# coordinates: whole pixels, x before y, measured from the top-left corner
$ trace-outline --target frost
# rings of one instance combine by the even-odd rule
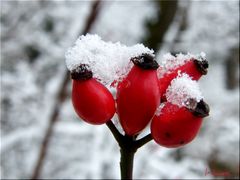
[[[197,102],[204,98],[203,97],[199,89],[199,87],[197,81],[192,80],[187,74],[183,73],[184,74],[179,74],[177,78],[173,79],[171,83],[166,92],[166,96],[167,100],[168,101],[181,107],[185,106],[185,107],[189,105],[189,100],[193,99]]]
[[[1,179],[27,179],[31,178],[50,116],[56,99],[56,94],[62,82],[65,71],[65,65],[62,60],[63,53],[82,31],[90,10],[92,1],[69,1],[65,3],[57,1],[31,1],[3,1],[1,11],[1,66]],[[239,87],[232,91],[225,90],[225,69],[224,63],[231,47],[235,44],[239,45],[239,8],[238,1],[179,1],[179,5],[190,2],[189,11],[189,26],[181,36],[182,43],[178,43],[171,49],[171,41],[162,43],[166,46],[170,43],[170,48],[161,47],[160,58],[162,53],[170,51],[180,52],[186,50],[195,53],[201,49],[206,51],[211,67],[206,78],[201,79],[200,83],[206,102],[211,106],[211,115],[207,117],[202,130],[192,143],[180,149],[169,149],[161,147],[152,141],[143,148],[137,152],[134,162],[134,179],[202,179],[225,178],[223,177],[213,177],[209,174],[205,176],[206,168],[210,169],[207,164],[210,158],[220,159],[224,166],[228,168],[238,168],[239,164]],[[71,87],[70,82],[66,91],[68,99],[61,105],[59,117],[54,129],[42,171],[39,179],[116,179],[120,177],[119,166],[119,147],[106,126],[90,126],[80,120],[72,108],[71,95]],[[147,1],[131,1],[127,3],[120,1],[104,1],[102,5],[103,10],[91,30],[92,33],[98,33],[103,39],[115,42],[119,40],[126,45],[130,45],[140,41],[145,35],[146,31],[144,19],[152,15],[158,10],[156,5]],[[42,53],[35,62],[30,63],[24,53],[26,45],[36,45]],[[54,28],[52,32],[47,32],[42,28],[46,17],[50,17],[54,23]],[[139,137],[146,134],[142,132]]]
[[[161,103],[157,109],[155,113],[156,116],[160,116],[162,108],[165,106],[165,103]]]
[[[65,55],[66,57],[66,62],[67,68],[71,71],[77,68],[81,64],[88,64],[93,72],[93,77],[99,80],[109,88],[112,83],[121,79],[125,76],[132,66],[132,63],[130,62],[130,58],[138,56],[144,53],[151,54],[153,57],[153,51],[146,47],[141,44],[137,44],[133,46],[129,47],[124,45],[119,42],[115,43],[103,41],[98,35],[87,34],[86,36],[80,36],[75,43],[73,47],[69,48]]]
[[[175,56],[170,53],[163,55],[163,59],[160,64],[161,70],[161,71],[158,72],[158,77],[160,78],[165,74],[178,67],[184,64],[188,61],[192,59],[198,59],[200,61],[206,58],[206,54],[203,52],[199,53],[201,54],[197,54],[195,55],[190,53],[184,54],[180,53]]]

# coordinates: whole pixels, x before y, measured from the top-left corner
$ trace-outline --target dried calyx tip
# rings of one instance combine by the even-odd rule
[[[205,58],[201,57],[199,59],[195,59],[193,60],[197,67],[200,72],[204,75],[206,75],[208,71],[209,64],[207,60]]]
[[[198,102],[194,99],[189,99],[186,103],[187,108],[196,116],[200,117],[204,117],[203,118],[208,116],[210,111],[209,107],[207,103],[202,100],[204,99],[202,99]]]
[[[142,54],[142,55],[132,58],[131,59],[132,62],[137,66],[143,69],[157,69],[159,66],[157,62],[154,58],[154,57],[149,54]]]
[[[92,71],[90,69],[89,65],[83,64],[79,65],[78,67],[71,71],[71,78],[75,80],[84,80],[91,79],[92,77]]]

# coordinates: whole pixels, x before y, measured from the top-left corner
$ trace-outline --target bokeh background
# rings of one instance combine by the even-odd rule
[[[96,33],[107,41],[119,41],[127,45],[142,43],[155,50],[158,61],[161,61],[162,55],[168,52],[198,53],[202,51],[206,53],[210,66],[208,75],[202,78],[199,83],[204,96],[211,109],[210,116],[205,119],[199,135],[192,143],[182,148],[174,149],[168,149],[151,142],[138,151],[135,158],[134,177],[146,179],[153,178],[162,179],[201,178],[239,178],[239,0],[211,1],[182,1],[177,1],[15,1],[1,1],[1,14],[0,18],[1,28],[1,178],[76,178],[80,179],[101,178],[105,179],[119,178],[119,149],[110,132],[105,125],[99,126],[91,126],[78,119],[71,105],[71,82],[66,69],[64,54],[67,48],[72,45],[79,35],[88,33]]]

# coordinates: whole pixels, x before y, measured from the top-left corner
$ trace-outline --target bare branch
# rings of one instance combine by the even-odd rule
[[[153,139],[151,134],[149,134],[144,137],[136,141],[135,140],[135,145],[137,149],[141,147],[152,140]]]
[[[121,141],[122,143],[123,136],[117,129],[111,120],[109,120],[106,124],[112,133],[114,137],[120,146]]]

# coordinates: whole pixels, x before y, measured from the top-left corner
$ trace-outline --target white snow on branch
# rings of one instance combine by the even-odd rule
[[[192,80],[187,74],[183,73],[184,74],[180,74],[174,79],[172,81],[166,92],[166,96],[167,100],[168,101],[179,106],[179,107],[188,106],[188,100],[193,99],[197,101],[195,102],[199,102],[203,97],[199,88],[197,81]]]
[[[133,46],[129,47],[124,45],[119,42],[115,43],[103,41],[98,35],[87,34],[87,35],[79,37],[75,43],[74,47],[69,48],[65,55],[66,57],[66,62],[67,68],[71,71],[77,68],[81,64],[85,64],[89,65],[93,73],[93,77],[101,81],[105,85],[109,88],[111,84],[115,81],[121,80],[128,72],[132,66],[130,59],[133,57],[139,56],[144,53],[150,54],[150,55],[154,56],[153,51],[146,47],[141,44],[137,44]]]
[[[192,59],[196,59],[201,60],[205,59],[206,55],[204,52],[199,53],[201,54],[197,54],[195,55],[190,53],[184,54],[180,53],[175,56],[170,53],[164,54],[161,62],[160,63],[160,67],[162,67],[158,69],[161,71],[158,71],[158,77],[161,78],[164,74],[169,72],[174,69],[175,69],[184,64]]]

